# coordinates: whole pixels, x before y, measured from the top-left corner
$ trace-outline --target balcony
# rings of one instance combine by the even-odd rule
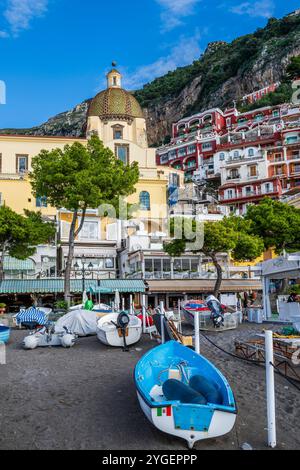
[[[292,161],[293,160],[300,160],[300,152],[296,153],[294,153],[290,155],[288,155],[288,160]]]
[[[229,181],[237,180],[241,178],[241,175],[240,174],[237,174],[228,176],[227,177],[226,179]]]

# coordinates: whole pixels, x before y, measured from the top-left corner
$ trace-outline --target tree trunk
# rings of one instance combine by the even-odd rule
[[[6,247],[8,246],[4,242],[1,248],[0,265],[0,282],[2,282],[3,281],[5,277],[4,268],[4,262]]]
[[[210,254],[210,256],[217,271],[217,279],[215,285],[214,291],[214,295],[217,299],[219,297],[220,293],[220,291],[223,279],[223,273],[222,268],[217,259],[217,256],[214,254]]]
[[[64,297],[66,302],[70,305],[71,295],[71,274],[72,264],[74,256],[75,246],[75,242],[76,238],[79,234],[83,227],[84,222],[87,208],[85,207],[82,212],[81,223],[76,231],[76,225],[78,218],[78,210],[74,211],[73,217],[70,229],[69,240],[69,249],[68,254],[65,271],[64,282],[65,286],[64,287],[65,293]]]

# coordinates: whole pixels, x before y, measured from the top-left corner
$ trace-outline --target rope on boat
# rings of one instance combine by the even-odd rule
[[[210,343],[216,348],[223,352],[224,353],[236,359],[244,361],[258,366],[264,364],[264,361],[260,361],[254,360],[249,359],[238,356],[228,351],[217,345],[202,332],[199,333]],[[300,392],[300,387],[299,387],[295,384],[293,380],[287,377],[280,371],[278,367],[276,367],[272,362],[271,364],[276,371],[277,371],[280,376],[286,379],[286,381],[292,385]]]

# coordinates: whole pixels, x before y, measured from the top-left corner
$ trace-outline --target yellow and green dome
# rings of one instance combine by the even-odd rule
[[[111,87],[106,90],[99,93],[92,101],[89,110],[89,116],[96,116],[102,119],[117,119],[140,118],[144,118],[143,112],[137,100],[132,94],[121,88],[116,87],[116,88]]]

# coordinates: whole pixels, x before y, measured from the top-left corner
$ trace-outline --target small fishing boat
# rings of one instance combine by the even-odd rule
[[[186,440],[191,450],[197,441],[222,436],[230,432],[236,423],[237,409],[234,396],[230,386],[226,379],[217,368],[202,356],[198,355],[191,349],[186,347],[175,341],[169,341],[146,354],[138,363],[135,370],[135,382],[140,405],[148,420],[158,429],[166,433]]]
[[[211,316],[211,311],[206,303],[205,303],[201,301],[196,301],[190,300],[192,301],[185,302],[182,306],[183,315],[186,322],[192,325],[194,325],[194,317],[195,313],[199,314],[202,318],[209,319]]]
[[[0,343],[7,343],[9,341],[10,335],[10,328],[3,325],[0,325]]]
[[[221,304],[214,296],[209,296],[206,302],[198,301],[189,301],[183,304],[182,309],[184,318],[186,322],[193,326],[195,321],[195,315],[199,315],[199,320],[200,330],[205,331],[216,331],[220,332],[235,329],[239,326],[239,314],[236,312],[226,312],[226,306]]]
[[[99,340],[104,344],[115,347],[125,347],[135,344],[140,340],[142,333],[142,320],[136,316],[123,313],[122,314],[116,313],[106,315],[105,317],[99,319],[97,325],[97,335]]]

